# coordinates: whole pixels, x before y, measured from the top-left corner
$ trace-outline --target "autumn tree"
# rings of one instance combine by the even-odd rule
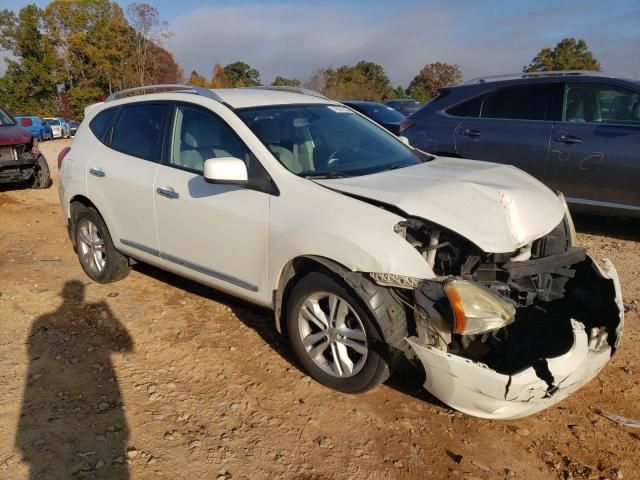
[[[260,76],[259,71],[246,63],[241,61],[239,61],[229,64],[224,67],[224,73],[230,85],[234,87],[248,87],[261,85]]]
[[[569,70],[582,70],[601,71],[601,65],[589,49],[585,41],[581,39],[577,40],[574,38],[565,38],[558,43],[554,48],[543,48],[532,60],[528,66],[523,67],[523,72],[539,72]]]
[[[425,65],[410,83],[406,91],[409,96],[423,103],[437,95],[438,89],[446,86],[459,84],[462,80],[462,74],[458,65],[454,65],[441,62],[434,63]]]
[[[210,86],[209,85],[205,77],[199,74],[197,71],[193,70],[191,73],[189,78],[187,82],[190,85],[208,88]]]
[[[162,40],[168,38],[170,35],[167,22],[160,22],[157,8],[147,3],[142,3],[134,2],[129,4],[126,10],[127,17],[131,26],[135,30],[134,41],[134,63],[139,85],[145,85],[149,78],[147,72],[149,65],[152,46],[158,46]]]
[[[291,79],[280,76],[277,76],[271,84],[271,86],[297,87],[299,87],[303,84],[300,80],[296,79]]]
[[[220,64],[216,63],[213,68],[211,84],[211,88],[226,88],[233,87],[225,71],[225,67]]]

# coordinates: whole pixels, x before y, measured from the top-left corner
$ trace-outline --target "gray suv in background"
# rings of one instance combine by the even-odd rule
[[[400,132],[414,146],[430,153],[513,165],[533,175],[553,189],[563,192],[573,210],[640,217],[640,81],[619,79],[600,75],[596,72],[572,72],[530,73],[474,79],[460,86],[442,88],[438,96],[402,122]]]

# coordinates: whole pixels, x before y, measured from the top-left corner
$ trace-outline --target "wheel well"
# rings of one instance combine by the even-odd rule
[[[301,256],[293,259],[284,267],[278,281],[277,288],[273,293],[273,303],[276,327],[279,332],[286,335],[286,330],[285,323],[281,321],[282,313],[286,309],[286,304],[290,290],[295,285],[296,281],[309,273],[316,271],[323,271],[329,273],[339,273],[340,270],[347,271],[346,267],[323,257],[311,256]]]
[[[286,310],[286,305],[289,294],[296,281],[312,271],[323,271],[340,277],[360,298],[371,313],[389,347],[393,362],[407,354],[411,354],[410,349],[404,340],[407,335],[408,323],[412,317],[403,305],[397,301],[388,289],[377,285],[366,275],[359,272],[355,272],[338,263],[324,257],[314,256],[302,256],[294,259],[287,264],[283,270],[278,284],[278,288],[274,293],[274,311],[277,330],[286,336],[286,322],[282,321],[282,312]]]

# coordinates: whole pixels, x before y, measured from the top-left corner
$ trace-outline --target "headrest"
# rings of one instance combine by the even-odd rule
[[[187,118],[183,125],[182,131],[184,132],[182,142],[192,148],[212,147],[220,145],[220,129],[216,122],[204,116],[195,115]]]

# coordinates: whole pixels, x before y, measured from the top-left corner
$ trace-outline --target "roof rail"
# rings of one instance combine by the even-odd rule
[[[255,86],[253,87],[244,87],[242,88],[260,89],[278,91],[282,91],[292,93],[296,93],[303,94],[315,97],[324,99],[329,100],[329,98],[318,92],[313,90],[302,87],[288,86]]]
[[[202,87],[190,85],[172,84],[161,84],[159,85],[154,85],[137,87],[115,92],[109,95],[105,102],[108,102],[122,98],[154,92],[158,93],[164,91],[174,91],[177,93],[191,93],[207,97],[221,103],[224,103],[221,97],[220,97],[212,90]]]
[[[484,83],[488,81],[495,81],[520,78],[553,77],[556,76],[582,76],[586,75],[595,76],[599,76],[603,75],[602,72],[583,70],[565,70],[563,71],[550,71],[528,72],[524,72],[477,77],[464,82],[465,85],[470,84]]]

